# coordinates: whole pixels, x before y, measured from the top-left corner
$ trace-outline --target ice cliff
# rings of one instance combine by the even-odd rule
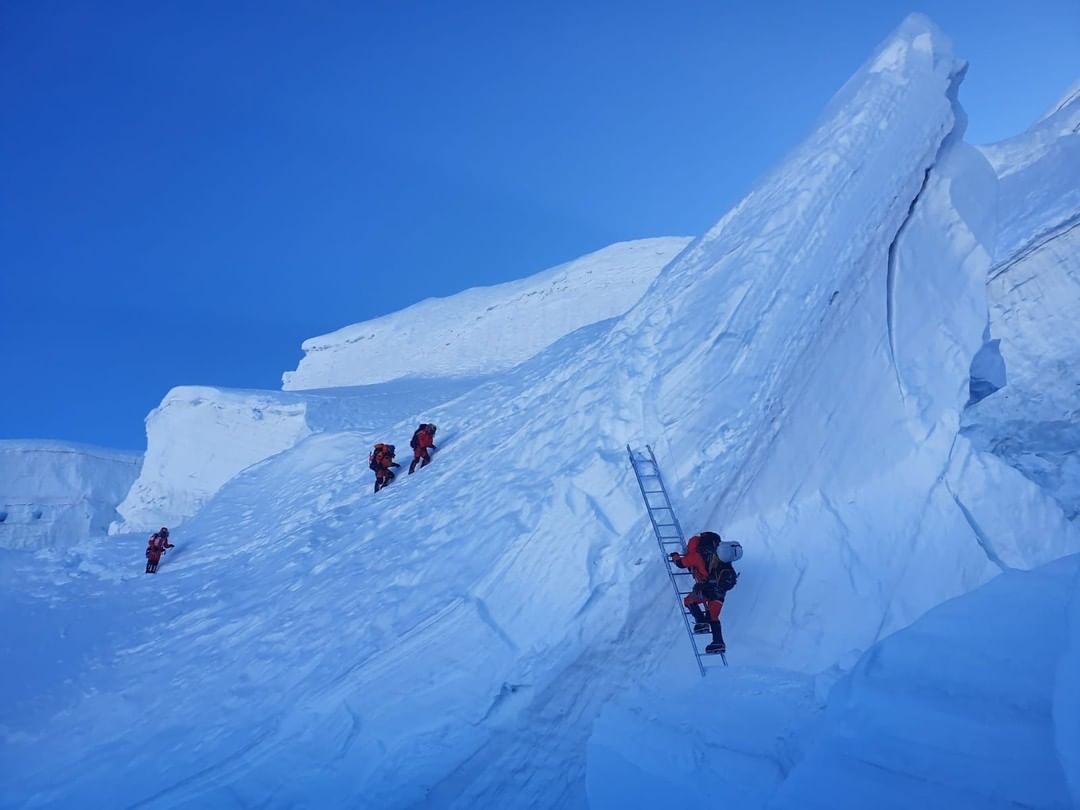
[[[404,383],[375,390],[361,388],[294,393],[187,386],[172,389],[146,420],[148,446],[140,475],[117,508],[120,518],[111,525],[111,534],[152,530],[162,525],[175,527],[196,513],[225,483],[247,467],[290,448],[305,437],[329,429],[357,429],[379,425],[404,409],[421,409],[427,401],[425,386]],[[443,390],[435,398],[448,396]]]
[[[93,535],[105,533],[116,514],[116,508],[138,474],[141,458],[138,454],[62,442],[0,440],[0,549],[35,549],[74,544]]]
[[[1054,496],[1072,519],[1080,512],[1080,436],[1078,390],[1080,383],[1080,233],[1080,93],[1074,90],[1050,114],[1022,136],[983,149],[997,168],[1001,225],[988,284],[989,313],[988,344],[980,359],[992,380],[984,390],[1001,389],[974,404],[966,415],[965,433],[979,446],[994,453]]]

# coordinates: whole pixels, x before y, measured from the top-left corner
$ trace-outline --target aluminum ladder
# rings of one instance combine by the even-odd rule
[[[650,446],[645,446],[646,453],[635,451],[627,444],[627,453],[641,492],[666,570],[676,595],[678,605],[697,665],[702,676],[706,674],[704,662],[705,655],[691,624],[692,615],[685,608],[682,599],[693,586],[692,573],[674,566],[669,556],[672,551],[683,551],[686,541],[680,524],[669,497],[655,456]],[[726,656],[721,653],[720,658],[727,667]],[[711,637],[703,636],[707,644]]]

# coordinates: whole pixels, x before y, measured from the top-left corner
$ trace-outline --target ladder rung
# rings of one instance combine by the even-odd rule
[[[657,529],[658,528],[676,527],[679,525],[676,523],[666,523],[662,524],[655,524]]]
[[[661,538],[661,543],[670,545],[671,544],[682,545],[682,541],[681,538]]]

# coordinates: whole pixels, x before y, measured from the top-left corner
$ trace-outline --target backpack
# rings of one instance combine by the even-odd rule
[[[429,426],[425,423],[422,423],[414,433],[410,442],[410,448],[415,450],[418,445],[418,437],[421,431],[425,430]]]
[[[731,565],[730,563],[721,563],[721,567],[714,573],[714,581],[718,589],[723,593],[731,590],[737,584],[738,574]]]
[[[707,531],[699,534],[697,549],[703,560],[712,578],[723,592],[735,587],[738,575],[730,564],[742,558],[742,545],[735,541],[723,541],[717,533]]]
[[[378,471],[383,465],[383,455],[385,447],[384,443],[379,443],[374,446],[373,450],[369,455],[369,470]]]
[[[707,531],[699,533],[698,537],[697,550],[708,570],[712,571],[716,563],[717,550],[722,541],[719,535],[713,532]]]

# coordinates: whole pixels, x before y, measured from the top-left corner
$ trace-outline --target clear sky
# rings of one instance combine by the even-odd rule
[[[144,447],[143,418],[172,385],[279,388],[281,371],[296,367],[303,339],[434,296],[524,276],[618,240],[661,235],[695,235],[706,228],[809,130],[829,98],[910,10],[924,11],[948,32],[971,67],[961,93],[974,143],[1001,139],[1027,128],[1080,74],[1080,0],[931,0],[918,7],[890,0],[820,2],[657,1],[439,2],[49,2],[9,0],[0,6],[0,356],[0,438],[61,438],[127,448]]]

